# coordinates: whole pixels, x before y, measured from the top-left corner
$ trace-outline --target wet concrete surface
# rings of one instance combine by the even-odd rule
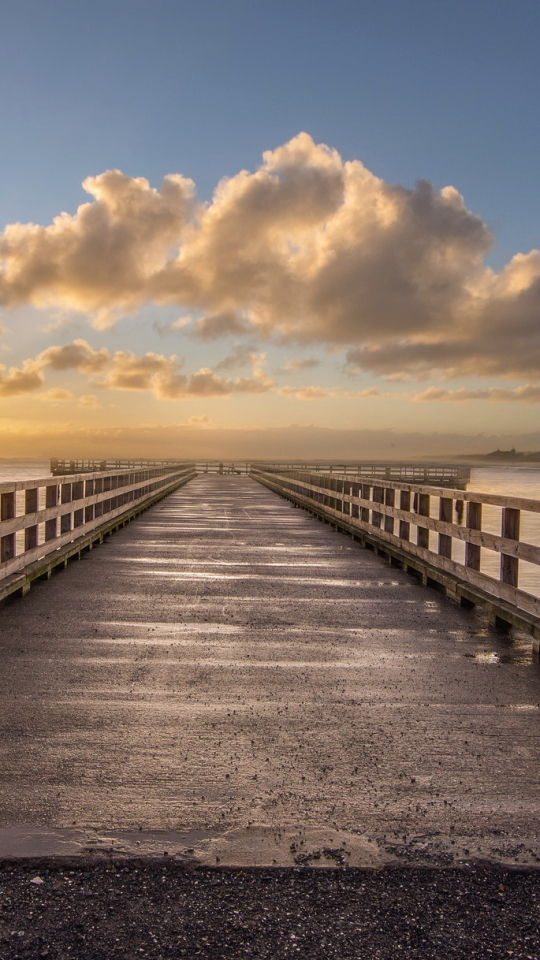
[[[0,856],[167,854],[193,863],[378,867],[390,862],[444,866],[478,859],[510,864],[540,864],[540,670],[526,638],[507,638],[350,540],[247,478],[202,475],[80,560],[0,610],[0,683],[1,735]]]

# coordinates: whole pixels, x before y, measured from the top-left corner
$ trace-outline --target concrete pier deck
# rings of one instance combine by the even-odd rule
[[[0,760],[3,788],[0,798],[0,855],[102,851],[178,854],[204,863],[350,865],[378,866],[389,860],[442,865],[473,858],[535,865],[540,859],[540,670],[525,639],[506,640],[481,621],[248,478],[205,475],[194,480],[99,547],[0,611]]]

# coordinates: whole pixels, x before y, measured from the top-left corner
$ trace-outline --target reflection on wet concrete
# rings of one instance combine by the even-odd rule
[[[535,864],[538,860],[540,673],[526,640],[498,635],[479,619],[419,585],[416,581],[246,478],[206,476],[193,481],[83,559],[0,612],[1,759],[4,789],[0,799],[0,854],[36,852],[48,844],[67,852],[159,853],[205,862],[333,865],[344,844],[342,861],[378,865],[389,860],[441,863],[476,857]]]

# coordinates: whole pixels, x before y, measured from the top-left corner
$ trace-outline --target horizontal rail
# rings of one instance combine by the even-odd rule
[[[470,468],[461,464],[397,463],[368,463],[356,461],[337,462],[321,461],[278,461],[261,461],[253,462],[243,459],[233,461],[205,460],[196,463],[197,472],[204,473],[235,474],[249,473],[251,469],[260,469],[282,473],[286,471],[299,469],[348,476],[358,476],[377,477],[388,480],[407,480],[411,482],[440,483],[446,485],[453,482],[454,486],[461,486],[470,480]],[[67,475],[97,471],[132,469],[137,467],[170,465],[179,466],[184,462],[177,459],[161,460],[141,460],[51,459],[51,474],[56,475]]]
[[[55,476],[63,476],[81,473],[114,471],[159,466],[184,466],[188,462],[177,459],[121,459],[103,460],[93,459],[65,459],[51,458],[50,463],[51,474]]]
[[[374,479],[356,482],[345,476],[339,477],[300,471],[279,474],[275,471],[253,468],[251,476],[259,482],[374,545],[422,573],[425,582],[432,580],[447,587],[451,595],[470,603],[492,604],[495,618],[504,623],[513,623],[540,637],[540,598],[519,587],[521,562],[540,567],[540,544],[527,542],[520,537],[522,514],[528,511],[533,516],[540,514],[540,501]],[[499,508],[500,534],[483,529],[483,505]],[[481,570],[485,551],[499,558],[498,575]],[[456,543],[461,545],[464,555],[461,561],[453,556]]]
[[[0,484],[0,600],[17,588],[13,584],[23,575],[31,580],[36,571],[60,561],[73,543],[81,541],[108,526],[120,525],[124,517],[132,516],[185,483],[195,475],[194,465],[185,463],[180,466],[156,467],[118,472],[110,471],[13,482]]]
[[[252,463],[252,470],[262,470],[268,472],[276,472],[281,475],[291,472],[305,471],[319,473],[327,473],[344,477],[351,476],[371,477],[389,480],[431,483],[436,481],[446,484],[450,481],[454,481],[457,487],[470,481],[470,467],[459,464],[397,463],[369,463],[356,461],[342,462],[306,462],[292,461],[278,462],[258,461]]]

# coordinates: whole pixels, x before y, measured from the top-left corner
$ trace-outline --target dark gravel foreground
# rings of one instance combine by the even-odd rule
[[[540,959],[540,871],[511,871],[473,865],[458,869],[410,868],[390,867],[381,871],[296,869],[188,869],[173,861],[75,862],[37,860],[0,863],[0,960],[24,960],[32,958],[92,960],[184,958],[282,958],[394,960],[401,958],[444,960],[484,958]]]

